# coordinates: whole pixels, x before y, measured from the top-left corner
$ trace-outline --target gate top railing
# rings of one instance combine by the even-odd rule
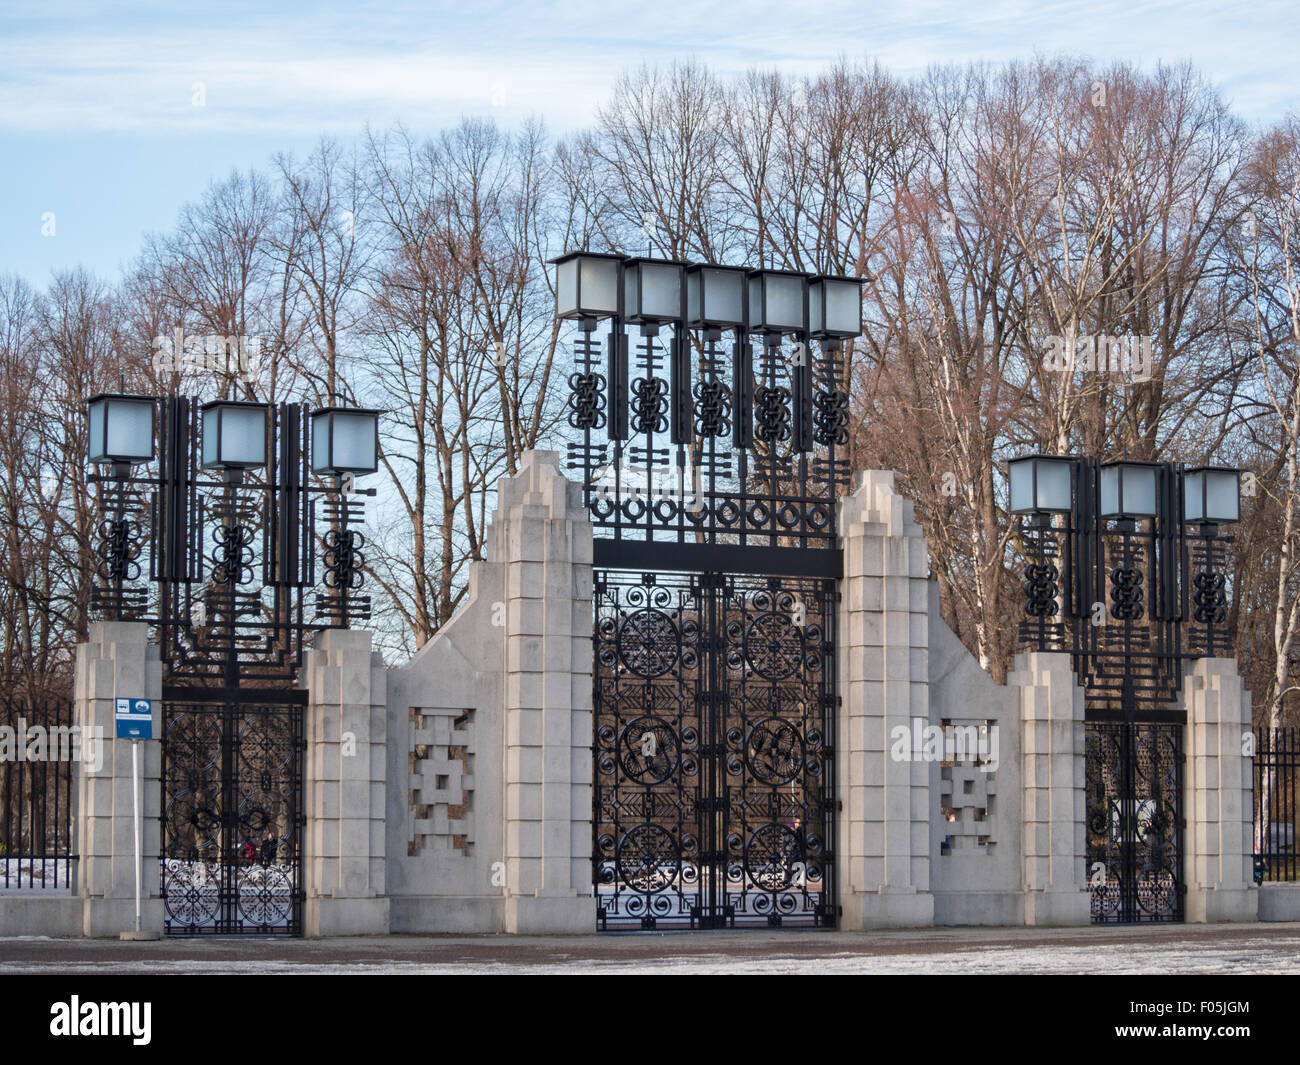
[[[74,854],[72,848],[72,790],[78,762],[88,763],[103,754],[102,740],[83,737],[73,722],[72,703],[66,699],[0,701],[0,891],[70,890]]]
[[[597,532],[597,563],[643,569],[741,570],[833,574],[838,559],[794,560],[789,548],[834,548],[836,494],[849,484],[846,340],[861,333],[861,280],[780,270],[739,268],[576,252],[553,260],[557,268],[557,318],[577,323],[568,400],[568,469],[581,472],[585,503]],[[601,321],[609,332],[597,337]]]

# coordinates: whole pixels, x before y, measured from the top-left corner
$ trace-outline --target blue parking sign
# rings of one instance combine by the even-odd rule
[[[115,702],[116,738],[127,738],[136,740],[152,738],[152,703],[149,699],[117,698]]]

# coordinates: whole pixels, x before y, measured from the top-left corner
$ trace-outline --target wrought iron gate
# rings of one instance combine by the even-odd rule
[[[298,934],[301,930],[302,896],[300,857],[303,817],[302,805],[303,707],[295,704],[181,703],[164,703],[162,723],[162,806],[161,875],[167,934]]]
[[[1135,721],[1090,721],[1086,723],[1087,853],[1093,923],[1178,922],[1183,920],[1184,888],[1182,867],[1182,724]]]
[[[834,581],[812,578],[601,571],[596,576],[594,799],[593,857],[600,929],[733,926],[834,925],[836,912],[833,875]]]

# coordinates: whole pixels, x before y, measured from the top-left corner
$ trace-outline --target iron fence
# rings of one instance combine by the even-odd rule
[[[84,754],[80,736],[73,724],[72,702],[60,699],[6,699],[0,702],[0,891],[70,890],[72,865],[76,858],[72,848],[72,801],[76,763]]]
[[[1300,728],[1256,730],[1253,781],[1255,878],[1264,881],[1295,881],[1300,878],[1300,865],[1296,845],[1297,813],[1297,785],[1300,781]]]

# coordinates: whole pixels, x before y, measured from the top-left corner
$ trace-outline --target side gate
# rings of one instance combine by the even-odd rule
[[[161,881],[167,935],[221,934],[301,935],[303,893],[300,858],[304,821],[302,804],[303,706],[291,703],[166,703],[162,715],[162,782]]]

